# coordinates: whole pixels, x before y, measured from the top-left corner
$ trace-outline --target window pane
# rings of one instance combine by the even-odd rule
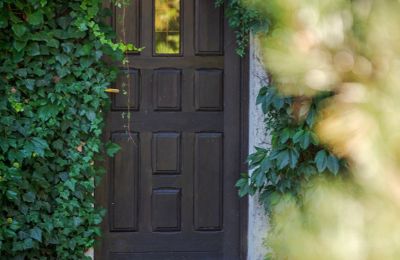
[[[155,50],[156,54],[180,54],[180,0],[155,0],[155,44],[156,42]]]

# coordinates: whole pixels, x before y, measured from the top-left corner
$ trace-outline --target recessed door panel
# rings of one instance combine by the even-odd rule
[[[154,71],[153,78],[154,102],[154,106],[155,110],[169,111],[173,111],[180,110],[181,104],[181,71],[178,69],[158,69]]]
[[[110,173],[112,185],[111,193],[110,224],[110,231],[113,232],[137,231],[138,211],[138,198],[139,161],[139,139],[137,133],[125,133],[117,132],[112,134],[111,139],[112,141],[120,146],[121,150],[113,159],[111,163],[111,169]],[[129,161],[125,159],[129,157]]]

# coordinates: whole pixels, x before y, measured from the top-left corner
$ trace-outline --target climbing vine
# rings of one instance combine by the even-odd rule
[[[85,259],[85,251],[94,245],[95,238],[101,234],[98,225],[102,219],[102,210],[94,207],[94,189],[103,171],[95,161],[102,160],[101,152],[105,151],[110,156],[118,151],[118,146],[110,143],[103,144],[101,138],[104,113],[108,107],[109,99],[105,90],[111,86],[111,81],[116,78],[117,70],[104,61],[104,56],[119,60],[123,59],[123,52],[136,49],[133,45],[111,41],[111,30],[102,23],[101,18],[105,13],[101,8],[101,0],[28,0],[0,0],[0,255],[2,259]]]
[[[243,0],[231,0],[227,1],[223,0],[216,0],[216,6],[221,6],[225,4],[227,5],[225,11],[225,16],[228,20],[230,28],[231,27],[235,30],[237,45],[236,51],[239,56],[243,57],[245,56],[247,47],[249,43],[249,35],[250,31],[259,32],[264,32],[268,30],[269,22],[268,20],[262,18],[261,13],[256,9],[249,6],[244,5]]]
[[[244,173],[236,185],[238,187],[240,196],[252,195],[259,193],[260,202],[267,208],[278,201],[283,194],[291,194],[300,201],[301,195],[301,187],[307,184],[312,177],[324,175],[336,176],[346,168],[346,162],[333,154],[325,147],[321,145],[314,129],[320,108],[326,98],[332,95],[332,93],[322,93],[312,98],[297,96],[286,96],[280,93],[272,82],[268,85],[261,88],[257,98],[257,103],[261,108],[265,116],[264,120],[267,133],[266,140],[271,138],[270,147],[256,147],[255,152],[249,155],[248,160],[250,174]],[[230,25],[236,32],[237,44],[237,53],[241,56],[245,56],[250,32],[267,35],[271,23],[266,16],[255,7],[243,0],[229,0],[227,4],[225,13]],[[216,0],[217,5],[222,5],[224,1]]]
[[[314,98],[296,97],[286,97],[281,95],[273,84],[271,85],[262,87],[257,98],[257,104],[260,105],[265,116],[265,124],[271,139],[270,146],[266,148],[256,147],[254,152],[248,158],[250,174],[243,174],[241,179],[236,184],[239,189],[240,196],[253,195],[258,191],[260,201],[266,208],[278,202],[280,197],[285,194],[290,194],[301,201],[302,196],[301,189],[313,177],[324,175],[336,176],[346,168],[346,162],[336,156],[320,144],[318,137],[314,131],[314,126],[316,122],[321,105],[325,99],[332,93],[321,93]]]

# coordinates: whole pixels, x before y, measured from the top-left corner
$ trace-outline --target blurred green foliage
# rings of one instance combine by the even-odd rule
[[[323,102],[314,128],[321,142],[337,155],[347,158],[349,177],[343,182],[328,177],[324,179],[315,178],[302,187],[301,208],[297,205],[298,197],[287,195],[280,197],[271,212],[271,228],[268,232],[266,244],[270,251],[269,259],[358,259],[400,259],[400,228],[397,223],[400,216],[400,110],[399,106],[400,92],[400,32],[398,28],[400,21],[400,2],[389,0],[327,0],[323,1],[309,0],[248,0],[252,5],[268,14],[272,22],[269,34],[260,40],[264,63],[273,76],[276,87],[284,93],[315,99],[323,92],[331,93]],[[318,152],[315,156],[317,171],[324,166],[329,167],[330,159],[327,152]]]
[[[282,94],[272,82],[269,86],[265,86],[261,88],[257,98],[257,103],[265,115],[265,124],[268,134],[271,138],[271,145],[265,148],[257,147],[255,152],[248,157],[250,174],[244,173],[236,185],[239,189],[239,196],[259,194],[260,202],[268,209],[285,194],[291,194],[301,200],[301,187],[315,175],[331,175],[335,176],[346,167],[346,162],[333,154],[325,147],[321,145],[314,129],[318,114],[324,100],[332,94],[328,92],[322,92],[314,98],[308,98],[304,96],[288,95]],[[246,53],[250,32],[260,36],[268,35],[269,31],[276,26],[274,16],[268,16],[266,11],[251,1],[245,0],[229,0],[227,4],[225,13],[230,25],[235,31],[237,39],[237,54],[243,57]],[[222,5],[225,1],[217,0],[217,6]],[[270,137],[266,136],[266,140]]]

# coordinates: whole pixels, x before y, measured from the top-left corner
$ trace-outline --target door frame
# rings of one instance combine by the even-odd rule
[[[237,179],[239,179],[241,173],[248,172],[248,168],[247,159],[249,151],[249,107],[250,73],[249,68],[250,70],[250,46],[246,46],[245,56],[240,58],[240,104],[238,104],[240,108],[240,156],[239,166],[240,171],[237,175]],[[239,229],[240,233],[239,237],[240,241],[240,259],[246,260],[248,255],[248,221],[249,217],[248,214],[249,210],[248,207],[249,201],[248,197],[239,198]],[[96,239],[96,244],[92,256],[94,260],[98,246],[101,246],[101,237]],[[95,205],[99,205],[98,201],[102,199],[95,194]],[[225,15],[224,17],[224,23],[227,23]],[[104,164],[105,169],[108,167]],[[250,35],[246,37],[250,38]]]
[[[240,109],[241,113],[240,118],[241,131],[240,150],[241,153],[240,158],[240,169],[241,173],[248,172],[248,168],[247,159],[249,151],[249,146],[248,148],[249,140],[249,79],[250,58],[249,45],[246,48],[245,56],[240,59],[241,82],[240,93]],[[239,199],[240,229],[240,255],[242,260],[247,259],[248,241],[248,196]]]

